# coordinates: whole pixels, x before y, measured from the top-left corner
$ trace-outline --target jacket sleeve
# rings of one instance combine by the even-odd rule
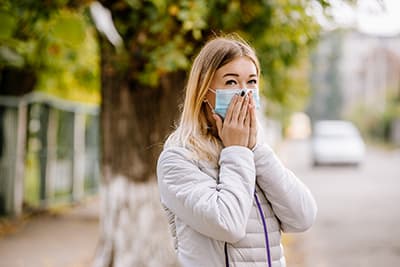
[[[284,167],[270,147],[265,144],[263,145],[258,145],[253,149],[257,175],[255,179],[270,203],[275,214],[281,222],[281,229],[285,232],[299,232],[304,231],[311,227],[316,218],[317,208],[316,203],[310,191],[291,171]]]
[[[163,151],[158,159],[157,172],[158,183],[162,203],[172,211],[179,218],[192,228],[206,236],[231,243],[236,242],[244,237],[247,223],[252,205],[255,182],[255,173],[254,156],[251,150],[238,146],[233,146],[222,149],[219,161],[220,168],[218,185],[214,178],[201,171],[194,161],[189,159],[188,152],[185,148],[169,148]]]

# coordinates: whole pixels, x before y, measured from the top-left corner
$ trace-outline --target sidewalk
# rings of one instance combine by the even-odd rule
[[[26,219],[7,228],[7,233],[3,234],[0,228],[0,267],[89,267],[96,248],[98,237],[98,219],[99,203],[98,198],[93,198],[82,204],[36,216]]]

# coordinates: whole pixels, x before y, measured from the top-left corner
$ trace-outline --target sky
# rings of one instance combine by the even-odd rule
[[[362,32],[374,35],[385,36],[391,36],[400,34],[400,0],[358,0],[356,7],[351,7],[342,0],[331,0],[332,9],[331,13],[335,23],[331,22],[323,16],[321,7],[317,4],[315,4],[313,13],[314,13],[319,21],[327,30],[338,27],[354,27]]]

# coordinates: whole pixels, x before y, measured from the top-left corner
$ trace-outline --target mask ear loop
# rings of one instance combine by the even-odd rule
[[[215,114],[215,110],[214,109],[207,99],[204,99],[203,102],[207,104],[211,110],[213,114]]]
[[[203,102],[207,104],[211,110],[213,114],[215,114],[215,110],[214,109],[207,99],[205,98],[204,97]],[[210,91],[215,94],[216,94],[216,91],[214,89],[210,88],[209,87],[209,91]]]
[[[212,113],[215,114],[216,114],[213,108],[207,99],[205,99],[204,98],[203,103],[206,103],[209,107],[210,108]],[[209,126],[207,122],[207,131],[210,131],[212,128],[210,125]]]

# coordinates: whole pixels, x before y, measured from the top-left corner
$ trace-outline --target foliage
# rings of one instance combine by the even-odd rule
[[[0,3],[0,23],[5,26],[0,31],[0,70],[7,68],[20,68],[33,70],[37,77],[36,89],[65,98],[73,100],[99,103],[99,60],[97,42],[95,35],[95,31],[90,22],[84,15],[84,9],[70,9],[67,5],[68,0],[45,1],[19,0],[15,1],[7,0]]]
[[[349,119],[355,122],[362,132],[366,138],[374,141],[381,142],[385,142],[389,143],[394,140],[391,140],[391,133],[393,124],[396,120],[400,119],[400,97],[393,95],[389,94],[386,101],[386,104],[383,110],[381,106],[373,107],[369,105],[361,104],[355,107],[352,111],[348,116]]]
[[[216,34],[236,32],[250,42],[257,50],[262,66],[263,73],[262,90],[270,101],[269,111],[276,114],[286,114],[292,109],[300,109],[308,92],[307,73],[308,63],[306,59],[308,49],[318,37],[319,27],[309,12],[311,1],[299,0],[244,1],[236,0],[181,0],[177,1],[163,0],[103,0],[99,1],[111,10],[114,22],[123,39],[131,68],[130,77],[134,84],[157,87],[161,77],[170,72],[189,69],[191,60],[206,40]],[[82,2],[67,0],[45,1],[21,0],[14,1],[6,0],[0,4],[0,23],[7,26],[0,29],[0,68],[7,66],[22,68],[33,68],[38,74],[39,80],[37,89],[73,99],[83,98],[98,102],[98,74],[99,70],[97,46],[92,28],[84,16],[84,8],[87,1]],[[328,7],[328,1],[320,0],[321,6]]]
[[[82,16],[81,14],[76,14],[69,11],[62,10],[57,16],[51,19],[43,26],[49,29],[49,33],[46,37],[45,52],[46,55],[42,63],[44,66],[43,70],[39,75],[38,90],[43,91],[73,100],[99,103],[99,59],[97,42],[94,30]]]
[[[288,112],[289,108],[299,109],[308,93],[307,75],[306,71],[308,64],[306,60],[308,47],[318,38],[319,28],[313,17],[309,15],[310,1],[298,0],[247,1],[233,0],[191,0],[170,1],[154,0],[143,1],[127,0],[110,1],[105,0],[101,3],[111,10],[115,24],[125,42],[125,46],[131,56],[130,61],[136,62],[136,68],[132,68],[131,79],[142,84],[157,87],[160,75],[181,69],[187,70],[193,57],[206,40],[215,34],[236,32],[250,42],[257,50],[262,66],[264,80],[261,88],[271,102],[279,103],[280,109],[272,105],[270,111],[277,113]],[[326,1],[319,1],[326,5]]]

